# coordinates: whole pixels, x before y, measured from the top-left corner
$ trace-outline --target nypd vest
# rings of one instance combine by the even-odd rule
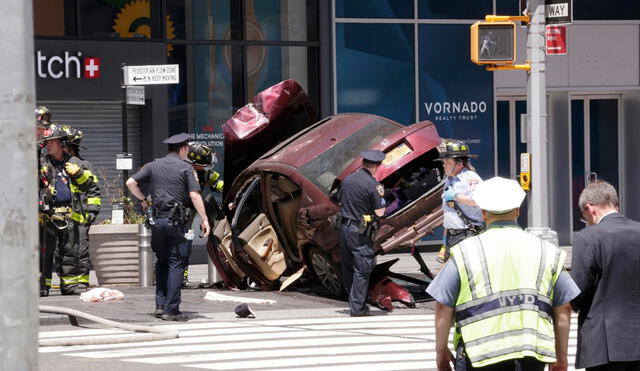
[[[545,363],[555,362],[555,347],[552,314],[553,289],[563,266],[566,253],[553,245],[523,231],[513,223],[507,226],[492,225],[485,233],[465,240],[450,250],[458,269],[461,285],[455,309],[456,330],[462,337],[466,353],[474,367],[480,367],[511,359],[533,357]]]

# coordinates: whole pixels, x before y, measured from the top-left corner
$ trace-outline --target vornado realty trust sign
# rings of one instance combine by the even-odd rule
[[[54,79],[78,79],[82,78],[89,79],[95,79],[100,77],[100,58],[94,57],[83,57],[80,51],[73,53],[66,51],[52,55],[47,55],[39,50],[36,53],[36,63],[37,77],[45,79],[49,78]]]
[[[433,121],[464,120],[477,120],[480,114],[487,112],[487,103],[484,101],[445,101],[443,102],[425,102],[424,104],[428,117]]]

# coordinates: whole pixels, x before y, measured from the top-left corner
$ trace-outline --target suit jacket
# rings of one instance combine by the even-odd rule
[[[578,342],[576,362],[576,368],[592,367],[611,362],[640,360],[640,223],[627,218],[618,212],[606,216],[597,224],[589,226],[575,234],[572,255],[571,276],[582,291],[580,295],[572,302],[573,309],[578,311]]]

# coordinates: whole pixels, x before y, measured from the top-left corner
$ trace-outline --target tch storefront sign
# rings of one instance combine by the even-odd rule
[[[96,79],[100,77],[100,58],[83,56],[82,52],[70,53],[69,51],[65,51],[57,55],[48,55],[37,49],[36,56],[36,70],[38,78],[47,79]]]

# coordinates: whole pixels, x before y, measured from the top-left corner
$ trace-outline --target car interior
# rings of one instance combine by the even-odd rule
[[[297,256],[298,251],[297,246],[297,234],[296,236],[299,206],[300,208],[301,193],[300,188],[293,182],[283,175],[273,173],[270,177],[270,196],[274,212],[277,218],[277,222],[281,229],[284,238],[289,249],[287,249],[290,254],[292,259],[299,262],[301,257]]]
[[[443,179],[443,169],[440,161],[434,161],[439,157],[439,152],[435,148],[413,160],[391,175],[381,181],[385,188],[385,193],[384,197],[387,205],[384,217],[391,217],[412,203],[417,199],[428,193],[438,185]]]

